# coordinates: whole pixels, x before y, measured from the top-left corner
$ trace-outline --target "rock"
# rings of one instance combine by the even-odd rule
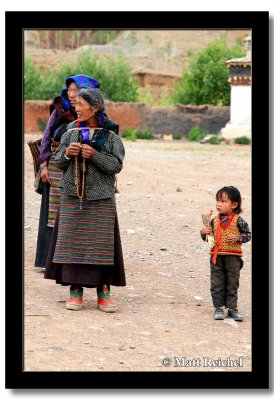
[[[196,305],[198,306],[202,306],[201,305],[203,301],[203,298],[199,296],[194,296],[195,302],[196,300]]]
[[[150,336],[153,334],[151,332],[147,331],[143,331],[138,333],[141,335],[148,336]]]
[[[51,346],[49,347],[48,348],[48,349],[53,350],[63,350],[63,347],[61,346]]]
[[[182,192],[182,188],[181,187],[177,187],[176,191],[178,192]]]
[[[199,143],[203,144],[208,143],[210,138],[212,135],[208,135],[203,138],[204,139],[199,140]]]
[[[107,332],[107,331],[106,329],[102,327],[92,326],[88,326],[88,329],[90,329],[94,331],[101,332]]]
[[[233,327],[238,329],[238,323],[232,319],[230,318],[226,318],[224,321],[224,323],[229,325]]]
[[[173,276],[173,274],[172,273],[164,272],[157,272],[158,275],[164,276],[169,278]]]
[[[194,344],[197,346],[208,346],[209,344],[209,342],[204,340],[200,341]]]

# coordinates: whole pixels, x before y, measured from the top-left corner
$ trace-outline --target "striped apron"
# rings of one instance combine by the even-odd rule
[[[53,148],[52,146],[52,154],[49,160],[48,167],[49,173],[49,177],[51,181],[51,183],[49,195],[49,204],[48,221],[47,226],[51,228],[53,228],[58,210],[59,208],[60,201],[61,191],[59,187],[60,180],[61,180],[63,175],[63,171],[59,169],[56,168],[55,161],[55,152],[57,147]]]
[[[116,212],[116,205],[114,199],[106,199],[94,201],[88,201],[82,198],[82,209],[80,210],[78,197],[68,196],[62,193],[60,201],[60,216],[57,239],[53,261],[54,263],[73,264],[114,265],[114,228]]]

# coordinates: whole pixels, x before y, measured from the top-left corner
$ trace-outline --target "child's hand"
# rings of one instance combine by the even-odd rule
[[[236,235],[229,235],[227,238],[227,242],[230,244],[236,243],[238,240],[238,236]]]
[[[207,225],[205,226],[204,226],[200,232],[202,235],[206,235],[211,233],[213,230],[211,226]]]

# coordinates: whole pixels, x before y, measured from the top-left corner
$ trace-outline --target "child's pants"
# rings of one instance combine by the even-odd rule
[[[233,309],[237,307],[237,292],[239,287],[240,269],[242,268],[243,264],[242,258],[238,256],[228,255],[218,255],[215,266],[212,262],[212,256],[210,260],[211,278],[211,294],[214,307],[224,307]]]

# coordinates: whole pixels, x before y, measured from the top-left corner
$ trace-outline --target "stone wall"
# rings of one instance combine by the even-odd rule
[[[118,103],[106,102],[106,109],[109,117],[119,123],[121,132],[128,127],[142,130],[149,129],[156,135],[161,135],[173,133],[181,134],[182,137],[186,136],[190,129],[194,126],[198,126],[205,131],[209,133],[218,133],[226,124],[230,118],[230,107],[218,107],[205,105],[203,106],[192,106],[178,105],[166,107],[164,106],[150,106],[143,103]],[[49,106],[52,101],[26,101],[24,111],[24,127],[25,133],[35,133],[41,130],[38,120],[46,121],[49,117]]]

